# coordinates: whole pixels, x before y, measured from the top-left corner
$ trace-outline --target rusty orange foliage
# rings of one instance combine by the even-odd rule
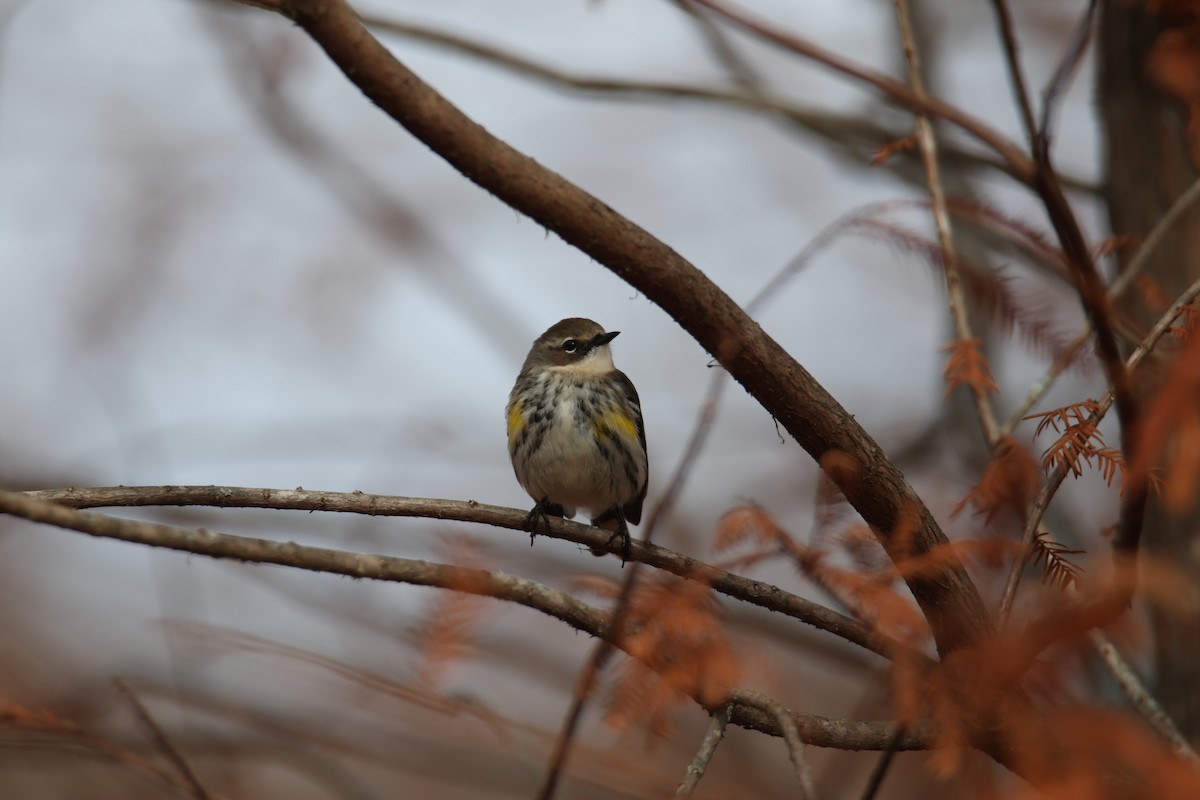
[[[440,591],[434,595],[422,620],[414,632],[413,643],[419,660],[415,672],[415,680],[418,685],[431,689],[435,688],[451,664],[469,656],[474,630],[490,606],[487,598],[470,592],[474,587],[467,578],[464,585],[449,587],[450,591]],[[481,569],[484,562],[482,545],[467,536],[449,536],[439,541],[439,557],[446,562]]]
[[[1195,303],[1190,303],[1181,309],[1176,324],[1171,327],[1170,331],[1177,341],[1184,342],[1190,338],[1200,323],[1200,310]]]
[[[977,514],[983,514],[989,524],[1000,510],[1009,509],[1020,516],[1038,491],[1041,483],[1036,459],[1012,436],[1001,439],[997,446],[997,453],[986,469],[978,484],[955,506],[952,513],[956,515],[960,514],[968,504],[974,507]]]
[[[894,156],[901,153],[913,151],[918,143],[916,133],[901,139],[886,143],[877,150],[870,162],[870,166],[879,166],[885,163]]]
[[[1003,539],[990,537],[985,538],[957,540],[940,545],[919,556],[911,556],[898,562],[895,567],[895,574],[904,580],[921,579],[937,579],[943,572],[960,567],[965,560],[976,559],[993,566],[999,566],[1019,551],[1019,544]]]
[[[837,485],[856,480],[859,475],[861,468],[857,461],[850,455],[840,450],[829,450],[821,456],[819,463],[822,472],[826,475]]]
[[[957,340],[942,348],[939,352],[946,352],[950,354],[943,371],[943,378],[946,383],[945,395],[949,396],[959,385],[965,385],[981,393],[997,392],[998,388],[993,379],[987,359],[981,350],[982,340],[978,338]]]
[[[651,734],[666,735],[670,730],[669,711],[693,697],[708,708],[721,703],[739,679],[740,671],[732,646],[722,629],[718,614],[719,609],[709,587],[702,582],[662,574],[642,581],[634,590],[621,646],[633,657],[623,660],[612,693],[606,721],[621,729],[642,721]]]
[[[891,562],[872,530],[866,524],[855,524],[844,528],[838,535],[838,542],[843,550],[861,571],[868,572],[877,572],[887,568]]]
[[[1023,799],[1052,797],[1058,800],[1106,800],[1110,798],[1153,798],[1157,800],[1182,800],[1196,798],[1200,784],[1200,771],[1176,756],[1142,724],[1127,716],[1110,711],[1093,708],[1071,708],[1050,712],[1043,721],[1048,731],[1071,746],[1059,749],[1058,758],[1036,790],[1025,786],[1016,796]]]
[[[1164,496],[1168,508],[1176,512],[1181,512],[1191,507],[1195,500],[1197,481],[1200,477],[1200,404],[1196,401],[1200,393],[1200,337],[1191,337],[1171,365],[1165,379],[1147,406],[1142,421],[1134,466],[1131,470],[1130,481],[1142,485],[1151,481],[1152,468],[1161,464],[1165,469],[1163,476]]]
[[[1124,477],[1125,465],[1123,455],[1119,450],[1108,447],[1098,429],[1093,417],[1099,410],[1099,403],[1090,399],[1052,410],[1028,416],[1023,419],[1040,419],[1034,436],[1040,435],[1048,427],[1059,433],[1059,437],[1043,454],[1042,467],[1048,471],[1055,468],[1060,468],[1076,477],[1080,476],[1085,465],[1098,469],[1109,486],[1118,475]]]
[[[1101,260],[1119,251],[1136,245],[1141,242],[1142,238],[1138,236],[1127,234],[1108,236],[1100,242],[1093,250],[1093,258],[1096,260]]]
[[[79,731],[78,726],[72,722],[47,709],[42,708],[34,709],[19,705],[4,698],[0,698],[0,722],[25,728]]]
[[[1160,282],[1148,275],[1138,275],[1135,279],[1135,285],[1141,297],[1143,305],[1148,309],[1156,311],[1164,311],[1170,306],[1170,301]]]
[[[1049,531],[1039,530],[1031,543],[1032,564],[1043,566],[1043,583],[1065,589],[1078,583],[1082,567],[1070,561],[1066,556],[1086,553],[1086,551],[1070,548],[1049,538]]]
[[[820,470],[818,477],[818,482],[814,507],[814,521],[811,539],[817,546],[824,545],[851,511],[850,505],[839,487],[825,470]]]
[[[894,586],[896,573],[891,569],[872,574],[839,568],[817,560],[806,571],[815,582],[824,587],[850,609],[854,615],[875,633],[914,644],[927,638],[929,630],[924,618],[914,604]]]
[[[776,545],[781,537],[786,535],[766,510],[754,504],[745,504],[726,512],[718,521],[716,534],[713,540],[712,547],[715,552],[720,553],[747,542],[768,546]]]

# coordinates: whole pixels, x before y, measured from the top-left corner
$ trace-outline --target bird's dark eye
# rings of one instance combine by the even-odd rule
[[[562,346],[563,351],[569,354],[574,353],[578,350],[579,344],[575,339],[567,339]]]

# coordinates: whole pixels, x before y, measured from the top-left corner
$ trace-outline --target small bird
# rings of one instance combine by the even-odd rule
[[[623,565],[629,558],[631,546],[628,524],[639,524],[648,482],[648,462],[643,419],[638,394],[630,379],[614,366],[609,344],[620,332],[607,332],[593,320],[571,317],[554,324],[532,344],[506,405],[509,450],[516,478],[536,503],[524,523],[533,540],[539,520],[548,527],[550,516],[574,517],[578,508],[590,513],[592,524],[613,532],[608,544],[621,537]]]

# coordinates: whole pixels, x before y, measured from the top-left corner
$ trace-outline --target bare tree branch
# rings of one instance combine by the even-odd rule
[[[961,283],[957,253],[938,161],[938,148],[932,125],[926,112],[916,112],[917,136],[923,162],[946,283],[947,296],[958,342],[962,346],[973,347],[975,343]],[[920,73],[920,61],[908,6],[906,0],[894,0],[909,81],[914,95],[921,100],[928,99]],[[968,381],[968,387],[988,449],[994,449],[1000,441],[995,412],[988,394],[988,388],[977,381]]]
[[[286,0],[282,11],[302,27],[357,86],[375,103],[467,177],[597,260],[659,305],[716,358],[815,459],[838,450],[852,466],[831,477],[895,557],[925,554],[947,542],[935,519],[905,479],[853,417],[779,345],[705,275],[657,239],[576,186],[489,134],[399,62],[366,30],[353,10],[342,0]],[[940,575],[914,577],[908,585],[929,620],[939,651],[946,652],[971,644],[992,628],[980,595],[960,563],[949,561]]]
[[[879,91],[889,100],[914,112],[939,117],[969,133],[996,153],[1011,168],[1011,173],[1017,180],[1030,186],[1034,185],[1035,173],[1033,162],[1018,146],[978,119],[966,114],[956,107],[932,97],[918,97],[904,84],[888,76],[851,61],[796,35],[780,31],[744,12],[712,0],[687,0],[695,4],[709,9],[733,24],[771,43],[831,68]]]
[[[370,494],[212,486],[135,487],[77,488],[28,492],[28,496],[73,508],[172,506],[208,506],[232,508],[263,508],[354,513],[376,516],[416,517],[479,523],[523,532],[527,511],[466,501],[397,497]],[[887,658],[904,646],[875,634],[854,619],[766,583],[744,578],[667,549],[633,540],[631,559],[684,578],[700,579],[717,592],[805,622]],[[567,520],[553,518],[544,535],[601,550],[608,548],[612,532]]]
[[[357,578],[422,585],[496,598],[531,608],[593,636],[606,635],[610,615],[540,583],[502,573],[403,558],[350,552],[232,535],[204,529],[189,530],[167,525],[82,512],[26,494],[0,490],[0,513],[94,536],[232,560],[278,565]],[[850,749],[880,749],[895,732],[892,723],[838,721],[812,715],[790,713],[804,739],[813,745]],[[730,694],[739,709],[734,723],[779,737],[785,732],[760,703],[742,697],[736,689]],[[906,745],[917,750],[928,745],[928,733],[906,739]],[[621,637],[612,642],[623,648]]]
[[[1103,631],[1093,630],[1088,633],[1089,641],[1111,674],[1143,719],[1170,745],[1173,752],[1195,764],[1200,764],[1200,758],[1170,717],[1150,692]]]
[[[723,707],[712,713],[706,733],[694,758],[687,768],[684,780],[674,793],[674,800],[688,800],[704,775],[717,747],[723,738],[729,718],[728,707]]]
[[[1020,64],[1014,28],[1007,0],[991,0],[998,21],[1006,64],[1009,74],[1009,82],[1012,87],[1026,134],[1031,146],[1038,134],[1037,124],[1035,120],[1026,82]]]

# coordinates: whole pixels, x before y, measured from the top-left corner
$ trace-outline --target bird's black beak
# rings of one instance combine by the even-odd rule
[[[620,331],[614,331],[610,332],[606,332],[598,335],[592,339],[589,348],[589,350],[608,344],[614,338],[619,335]]]

